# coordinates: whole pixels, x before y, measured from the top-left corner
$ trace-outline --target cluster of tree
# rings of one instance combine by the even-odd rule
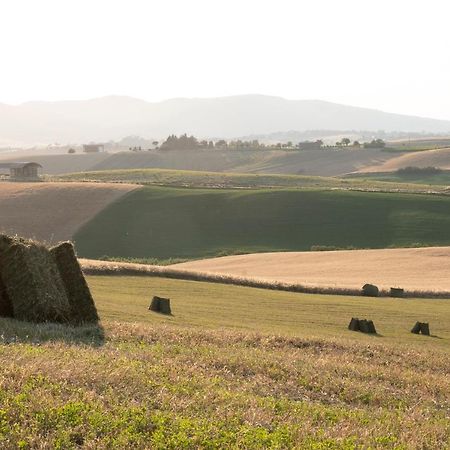
[[[350,147],[357,148],[361,147],[360,142],[355,140],[353,143],[349,138],[345,138],[333,145],[325,145],[323,141],[319,139],[315,141],[305,141],[295,144],[291,141],[283,143],[279,142],[270,144],[263,143],[256,139],[250,140],[239,140],[241,139],[227,141],[223,139],[215,141],[198,140],[195,136],[184,134],[179,136],[171,135],[158,147],[162,150],[184,150],[207,149],[253,150],[262,149],[277,149],[300,150],[311,150],[323,148],[336,147]],[[377,139],[363,144],[364,148],[383,148],[387,144],[381,139]],[[159,142],[152,142],[157,146]]]
[[[442,173],[442,169],[433,166],[425,167],[408,166],[408,167],[397,169],[396,173],[401,176],[413,176],[418,175],[429,176],[436,175]]]
[[[381,139],[377,138],[379,139],[374,139],[370,142],[365,142],[364,144],[364,148],[384,148],[386,147],[386,143]]]
[[[171,135],[161,144],[160,149],[163,150],[190,150],[206,148],[214,148],[214,144],[213,141],[208,141],[204,140],[200,141],[195,137],[191,135],[184,134],[180,136]]]

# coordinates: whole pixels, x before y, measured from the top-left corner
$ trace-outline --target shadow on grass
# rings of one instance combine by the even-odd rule
[[[61,342],[72,345],[86,345],[94,347],[99,347],[103,345],[105,340],[104,328],[99,324],[92,324],[79,326],[78,327],[53,323],[31,323],[9,318],[0,318],[0,344],[27,343],[32,344],[36,344],[48,342]]]

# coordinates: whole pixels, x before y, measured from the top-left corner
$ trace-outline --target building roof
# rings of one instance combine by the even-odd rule
[[[33,162],[10,162],[6,163],[0,163],[0,169],[8,169],[15,168],[20,169],[29,166],[34,166],[39,168],[43,168],[40,164]]]

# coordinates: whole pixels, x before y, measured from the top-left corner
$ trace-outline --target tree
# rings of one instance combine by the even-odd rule
[[[361,145],[359,141],[355,140],[352,145],[354,146],[352,147],[358,147],[358,149]]]
[[[76,153],[76,150],[72,148],[69,148],[68,153],[68,154],[72,154]]]
[[[351,142],[349,138],[344,138],[341,140],[341,144],[344,146],[348,146]]]

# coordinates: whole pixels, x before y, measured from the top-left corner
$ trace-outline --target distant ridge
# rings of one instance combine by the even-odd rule
[[[319,100],[289,100],[278,97],[259,95],[245,95],[229,97],[196,99],[179,98],[153,103],[129,97],[111,96],[81,101],[30,102],[15,106],[0,103],[0,145],[26,144],[71,143],[117,140],[129,135],[137,135],[148,138],[162,138],[172,133],[188,133],[203,137],[218,137],[229,138],[273,133],[290,130],[302,131],[311,130],[353,130],[443,133],[450,132],[450,121],[440,120],[388,113],[381,111],[338,104]]]

